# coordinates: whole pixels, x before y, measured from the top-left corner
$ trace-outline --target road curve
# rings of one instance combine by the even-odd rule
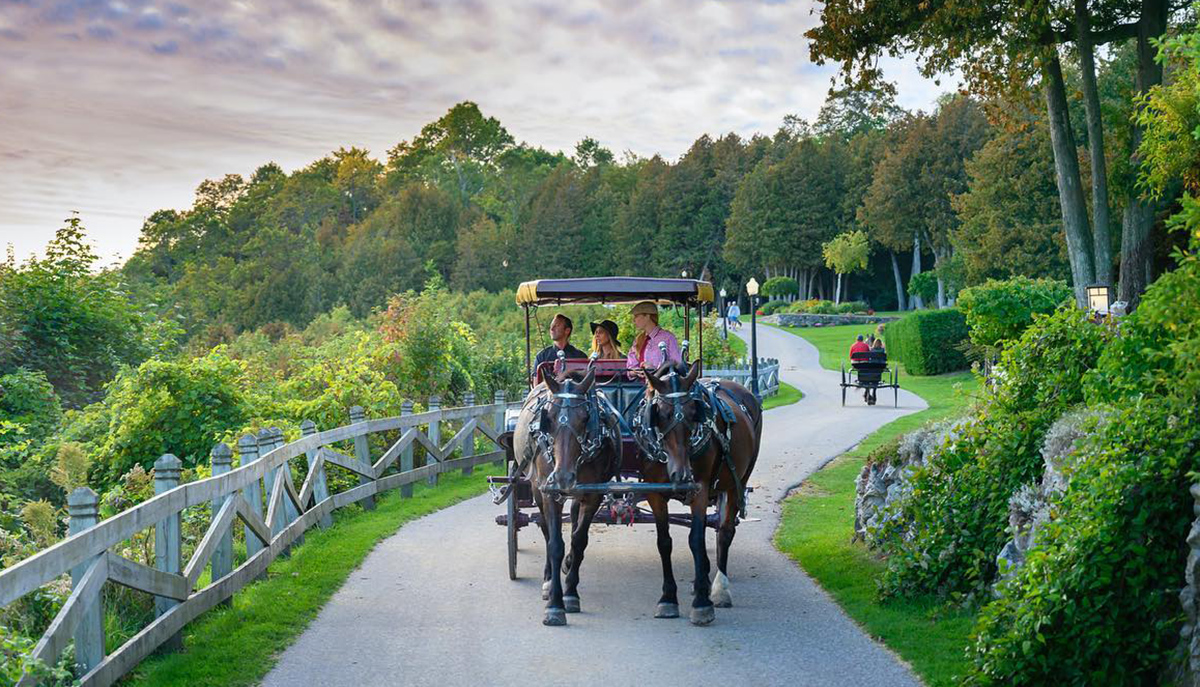
[[[686,618],[693,571],[684,527],[674,529],[674,564],[684,618],[663,620],[652,616],[662,586],[653,526],[594,527],[581,574],[582,613],[569,615],[567,627],[543,627],[540,593],[544,546],[534,527],[522,530],[518,581],[507,579],[504,529],[493,522],[500,509],[483,496],[408,523],[377,546],[263,681],[269,687],[308,685],[546,685],[599,684],[700,685],[731,677],[747,685],[919,685],[919,680],[894,655],[866,636],[814,582],[771,544],[780,514],[779,498],[794,484],[886,422],[926,406],[920,398],[902,391],[898,410],[880,393],[880,406],[868,407],[852,396],[843,409],[837,374],[820,369],[816,349],[798,337],[766,326],[760,330],[759,353],[781,360],[782,379],[805,392],[801,402],[766,412],[763,449],[751,485],[750,520],[741,524],[729,558],[734,608],[718,610],[714,625],[693,628]],[[715,564],[715,544],[710,530],[709,550]]]

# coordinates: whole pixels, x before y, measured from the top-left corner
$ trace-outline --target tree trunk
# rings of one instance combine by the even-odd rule
[[[1075,0],[1075,11],[1077,30],[1076,43],[1079,57],[1087,127],[1091,169],[1092,193],[1092,229],[1095,282],[1105,285],[1112,285],[1112,250],[1110,232],[1110,210],[1108,200],[1107,175],[1102,117],[1097,85],[1093,45],[1090,36],[1090,17],[1087,0]]]
[[[1080,307],[1086,307],[1086,288],[1094,279],[1094,274],[1091,235],[1077,157],[1077,150],[1070,124],[1064,81],[1058,54],[1051,46],[1043,67],[1044,86],[1059,196],[1076,300]]]
[[[1151,258],[1153,254],[1151,231],[1155,220],[1156,204],[1148,199],[1144,199],[1131,184],[1127,197],[1123,218],[1118,299],[1127,303],[1129,312],[1136,308],[1141,295],[1153,278]],[[1144,95],[1152,86],[1162,83],[1163,73],[1161,64],[1156,61],[1156,51],[1150,40],[1162,35],[1166,28],[1167,0],[1143,0],[1137,40],[1138,65],[1135,82],[1138,93]],[[1134,122],[1130,138],[1131,166],[1136,171],[1140,166],[1140,156],[1137,150],[1143,136],[1142,128]]]
[[[818,268],[811,268],[808,273],[805,291],[805,300],[812,300],[814,292],[814,287],[813,283],[817,276]]]
[[[914,231],[914,242],[912,266],[910,273],[910,284],[913,277],[921,273],[921,250],[919,233]],[[910,308],[916,310],[921,309],[925,306],[923,300],[919,295],[913,294],[910,300]]]
[[[839,273],[837,276],[837,280],[836,285],[834,296],[834,303],[839,305],[840,301],[842,288],[843,279],[843,275]]]
[[[907,305],[899,266],[897,257],[894,251],[889,251],[895,284],[897,299],[897,310],[902,311],[907,310]]]

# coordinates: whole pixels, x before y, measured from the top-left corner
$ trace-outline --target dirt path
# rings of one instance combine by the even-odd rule
[[[771,544],[781,511],[777,502],[785,490],[886,422],[926,406],[916,395],[901,393],[899,410],[886,405],[866,408],[860,397],[842,408],[837,374],[819,369],[816,348],[790,334],[763,326],[760,330],[760,354],[781,359],[782,379],[806,394],[799,403],[768,411],[748,521],[741,524],[729,558],[734,608],[718,610],[712,627],[692,627],[687,619],[657,620],[652,615],[662,584],[653,526],[594,528],[581,575],[582,613],[570,615],[568,627],[543,627],[540,593],[544,546],[534,527],[522,530],[518,581],[507,580],[504,529],[493,523],[499,508],[486,495],[412,522],[377,547],[267,676],[265,685],[556,685],[587,684],[703,685],[728,675],[743,684],[796,685],[915,685],[920,683],[892,654],[863,634],[809,578]],[[686,528],[674,530],[674,561],[682,606],[686,611],[692,571]],[[710,531],[710,557],[716,554]]]

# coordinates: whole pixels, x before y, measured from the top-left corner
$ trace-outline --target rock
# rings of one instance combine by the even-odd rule
[[[794,327],[814,327],[859,324],[874,324],[890,322],[900,319],[896,317],[867,315],[835,314],[831,315],[801,313],[779,313],[769,316],[763,317],[762,322]]]

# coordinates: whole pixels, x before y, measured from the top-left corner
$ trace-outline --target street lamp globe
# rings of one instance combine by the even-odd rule
[[[727,293],[725,288],[722,288],[719,293],[720,297],[724,300],[727,296]]]
[[[753,277],[747,282],[746,286],[747,294],[753,297],[758,295],[759,291],[759,285],[757,281]]]

